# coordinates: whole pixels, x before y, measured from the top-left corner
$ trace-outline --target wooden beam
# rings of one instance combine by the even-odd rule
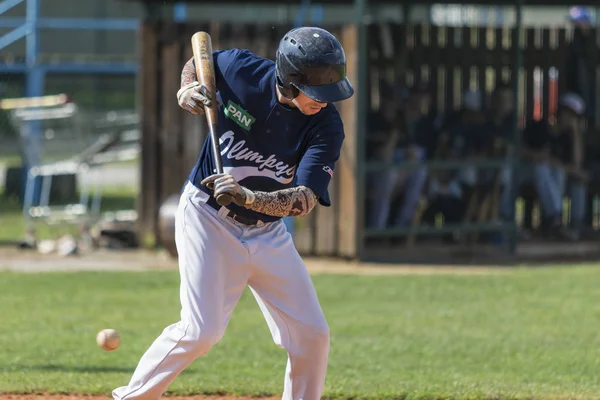
[[[158,194],[158,173],[160,168],[157,157],[159,114],[158,110],[159,92],[159,61],[158,52],[159,48],[157,27],[157,23],[143,22],[140,28],[141,67],[137,82],[137,96],[136,103],[141,123],[141,137],[140,190],[137,201],[138,221],[138,232],[143,241],[149,236],[155,237],[157,223],[159,203],[157,198]]]
[[[340,158],[335,170],[335,181],[339,182],[338,195],[336,199],[339,209],[338,214],[339,218],[338,225],[338,238],[337,251],[338,255],[346,257],[353,257],[357,256],[356,241],[356,236],[361,228],[357,226],[357,199],[356,195],[357,189],[357,158],[358,152],[357,109],[358,103],[356,95],[340,103],[338,107],[344,124],[345,132],[345,139]],[[343,27],[340,39],[346,53],[348,78],[357,91],[365,89],[357,87],[358,81],[358,31],[354,25],[347,24]]]
[[[176,94],[180,86],[182,51],[183,44],[180,39],[166,41],[161,50],[161,60],[163,73],[161,82],[163,95],[160,100],[162,116],[162,123],[159,129],[160,179],[160,186],[158,200],[160,205],[170,196],[180,192],[185,180],[185,176],[180,165],[183,163],[182,144],[182,119],[184,112],[179,106],[176,100]],[[176,31],[168,34],[176,34],[179,30],[177,26],[173,25],[169,28]]]

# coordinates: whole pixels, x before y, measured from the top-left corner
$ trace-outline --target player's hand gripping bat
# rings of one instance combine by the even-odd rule
[[[216,165],[217,173],[223,173],[222,161],[217,132],[217,128],[218,116],[217,111],[218,105],[217,99],[212,44],[210,35],[202,30],[194,34],[191,40],[197,79],[200,84],[205,86],[212,96],[213,100],[211,107],[205,107],[205,113],[208,123],[213,155]],[[222,194],[216,197],[217,203],[222,206],[226,206],[231,203],[232,199],[228,194]]]

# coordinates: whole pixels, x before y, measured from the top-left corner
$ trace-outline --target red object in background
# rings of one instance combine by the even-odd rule
[[[549,119],[551,122],[555,122],[558,105],[558,72],[556,68],[552,67],[549,72],[549,77],[548,81],[549,89]]]
[[[533,119],[538,121],[545,117],[547,118],[550,123],[554,123],[556,119],[556,115],[558,104],[558,71],[555,67],[551,67],[547,72],[543,72],[540,68],[536,68],[534,72],[534,87],[530,90],[533,90]],[[548,85],[548,115],[544,116],[544,101],[543,97],[544,89],[544,85]]]

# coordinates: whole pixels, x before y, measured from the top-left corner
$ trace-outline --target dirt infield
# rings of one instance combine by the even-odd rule
[[[44,255],[31,250],[20,250],[13,248],[0,247],[0,270],[6,270],[24,272],[79,271],[97,271],[101,270],[112,271],[177,270],[177,261],[169,256],[166,252],[141,250],[129,251],[100,250],[92,253],[75,256],[63,257],[56,255]],[[352,261],[324,258],[305,258],[305,262],[308,269],[312,274],[346,274],[369,275],[408,275],[457,274],[466,275],[500,273],[507,273],[511,269],[500,266],[477,266],[471,265],[463,267],[458,266],[390,264],[361,263]]]
[[[112,400],[112,397],[104,396],[78,395],[67,395],[45,394],[25,394],[21,395],[11,394],[0,394],[0,400]],[[191,396],[187,397],[177,396],[164,396],[165,399],[172,400],[246,400],[257,399],[257,397],[247,397],[225,396]],[[261,397],[262,400],[275,400],[280,399],[280,397]]]

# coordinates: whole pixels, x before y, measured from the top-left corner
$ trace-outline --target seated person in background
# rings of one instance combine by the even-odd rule
[[[513,131],[514,97],[514,94],[512,86],[506,83],[501,83],[497,85],[492,93],[490,106],[486,112],[487,122],[490,127],[495,130],[495,136],[502,137],[507,143],[514,142]]]
[[[398,98],[396,99],[392,90],[386,87],[383,87],[381,93],[380,107],[376,110],[370,110],[367,115],[366,154],[367,161],[386,162],[390,162],[393,151],[396,145],[398,135],[396,131],[397,119],[397,114],[400,106]]]
[[[437,214],[443,215],[444,224],[456,224],[461,222],[464,212],[464,204],[462,200],[462,190],[458,181],[450,179],[448,174],[440,175],[435,179],[430,179],[427,194],[429,202],[427,207],[421,219],[421,223],[429,225],[435,225]]]
[[[463,105],[460,110],[449,113],[442,126],[438,141],[438,146],[435,155],[436,159],[449,160],[462,160],[476,156],[478,143],[473,144],[471,138],[485,136],[485,118],[481,111],[481,94],[477,91],[466,91],[463,100]],[[446,220],[450,222],[460,221],[464,214],[473,187],[477,181],[477,167],[466,166],[461,168],[449,170],[430,171],[430,208],[424,217],[425,220],[430,220],[432,216],[439,212],[445,215],[441,210],[453,209],[451,216],[446,216]],[[445,203],[452,204],[452,206],[443,204]]]
[[[465,151],[466,159],[474,162],[489,161],[502,159],[506,160],[505,168],[478,166],[470,166],[463,169],[463,186],[466,196],[467,208],[466,221],[476,220],[480,222],[497,219],[501,197],[501,188],[508,188],[510,166],[506,158],[508,150],[508,140],[512,139],[513,133],[513,94],[511,88],[506,85],[499,85],[492,94],[490,107],[483,113],[484,123],[480,125],[481,119],[475,119],[475,124],[467,133]]]
[[[400,108],[388,108],[388,120],[392,121],[390,129],[392,133],[387,148],[392,153],[384,155],[394,164],[413,162],[422,164],[412,168],[390,168],[373,175],[371,182],[373,186],[371,192],[375,195],[369,209],[368,219],[370,227],[379,228],[386,228],[390,216],[392,204],[400,188],[403,194],[403,202],[394,219],[393,226],[400,227],[406,227],[411,225],[427,176],[427,169],[422,163],[426,157],[426,148],[429,136],[433,135],[434,119],[430,117],[430,95],[425,89],[418,89],[411,93],[406,100],[402,102]]]
[[[582,148],[581,136],[577,125],[584,106],[580,96],[568,93],[559,100],[558,124],[553,126],[545,120],[528,122],[523,132],[523,145],[522,160],[515,176],[517,188],[526,182],[532,182],[536,190],[542,210],[542,224],[550,234],[562,234],[566,233],[561,228],[562,209],[567,173],[578,181],[582,181],[588,177],[581,167],[583,161],[581,155]],[[581,185],[574,184],[575,203],[581,203]],[[574,219],[578,218],[576,210]]]
[[[438,138],[443,122],[443,116],[438,113],[432,103],[431,93],[429,87],[424,86],[418,86],[409,91],[407,97],[407,111],[409,130],[412,130],[416,145],[424,151],[426,160],[434,157],[439,137]]]
[[[528,121],[522,134],[523,148],[521,161],[514,177],[517,187],[530,183],[534,185],[541,207],[542,226],[554,232],[560,228],[561,222],[562,200],[564,189],[564,184],[560,170],[551,164],[552,154],[557,138],[558,132],[550,126],[547,120],[534,121]]]
[[[398,116],[401,102],[389,86],[382,86],[380,108],[369,113],[367,119],[367,146],[366,153],[368,161],[392,164],[395,149],[400,135],[398,131],[400,125]],[[391,181],[397,173],[386,166],[379,170],[368,171],[367,190],[367,226],[372,227],[385,227],[389,210],[385,213],[379,213],[378,209],[387,203],[393,189]]]
[[[583,227],[586,207],[587,185],[589,178],[588,172],[584,168],[584,142],[582,126],[582,121],[585,115],[585,104],[581,97],[574,93],[567,93],[560,98],[557,123],[558,136],[552,154],[552,165],[560,171],[563,188],[567,184],[569,196],[571,200],[570,230],[563,230],[563,234],[572,239],[579,239]]]
[[[514,93],[511,86],[505,83],[500,83],[494,90],[492,94],[491,103],[486,116],[487,118],[486,130],[489,130],[490,136],[494,139],[488,154],[489,158],[506,158],[514,151],[514,143],[515,139],[514,134]],[[500,171],[494,170],[483,172],[488,179],[499,179],[499,183],[501,192],[497,211],[499,212],[501,218],[509,220],[513,219],[512,201],[513,197],[510,190],[511,169],[508,165]],[[507,158],[507,165],[511,163]]]
[[[476,162],[480,158],[485,158],[485,154],[488,148],[491,148],[493,139],[489,131],[486,130],[486,121],[485,116],[482,111],[482,97],[481,92],[473,90],[469,90],[465,92],[463,99],[463,108],[460,120],[449,128],[453,139],[453,158]],[[468,201],[478,181],[478,177],[479,167],[472,165],[466,165],[459,170],[459,181],[463,189],[465,196],[465,201]]]

